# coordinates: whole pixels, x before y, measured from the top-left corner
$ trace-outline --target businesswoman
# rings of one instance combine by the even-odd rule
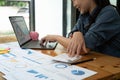
[[[69,38],[64,37],[57,35],[48,35],[41,39],[43,44],[46,41],[56,41],[61,44],[67,49],[69,56],[74,57],[72,56],[77,56],[81,55],[88,54],[89,51],[92,50],[103,53],[109,55],[113,56],[120,57],[120,16],[117,11],[115,7],[111,6],[109,0],[72,0],[73,2],[74,7],[76,7],[80,12],[79,18],[76,24],[72,30],[69,35]]]

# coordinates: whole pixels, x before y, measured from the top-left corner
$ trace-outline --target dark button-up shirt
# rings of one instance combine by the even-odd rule
[[[120,57],[120,16],[117,11],[115,7],[108,5],[110,6],[107,6],[101,10],[97,17],[95,21],[90,27],[89,29],[86,29],[86,25],[90,24],[89,23],[89,17],[95,12],[97,8],[93,10],[94,11],[90,14],[84,15],[80,15],[78,20],[76,24],[72,30],[71,33],[73,33],[77,31],[79,31],[83,33],[86,45],[86,47],[99,52],[113,56]]]

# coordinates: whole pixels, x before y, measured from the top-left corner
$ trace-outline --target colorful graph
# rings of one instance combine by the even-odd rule
[[[61,64],[63,63],[59,64],[56,64],[55,67],[60,69],[67,68],[69,66],[66,64]]]
[[[86,73],[84,71],[78,70],[73,70],[70,72],[74,75],[84,75]]]

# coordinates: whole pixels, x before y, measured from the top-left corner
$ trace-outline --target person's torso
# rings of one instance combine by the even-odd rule
[[[120,57],[120,32],[118,34],[113,37],[105,43],[95,48],[94,50],[102,53],[107,54],[114,56]],[[82,27],[77,28],[85,35],[89,29],[86,29],[86,27],[89,23],[89,15],[85,15],[87,16],[82,17],[84,16],[79,17],[81,18],[81,23],[79,25]],[[116,27],[114,26],[120,26],[120,17],[119,19],[115,19],[117,20],[111,23],[113,24],[109,23],[108,27],[109,25],[113,25],[113,29],[114,28]],[[96,20],[100,18],[98,16]],[[101,12],[101,14],[99,16],[103,14]],[[93,25],[94,27],[94,22]],[[120,27],[119,30],[120,31]],[[117,25],[116,24],[117,22]]]

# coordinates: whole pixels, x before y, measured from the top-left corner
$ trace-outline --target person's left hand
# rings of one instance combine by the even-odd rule
[[[80,32],[75,32],[73,35],[71,40],[67,48],[68,54],[71,58],[72,57],[82,55],[87,53],[87,50],[85,44],[84,38],[82,33]]]

